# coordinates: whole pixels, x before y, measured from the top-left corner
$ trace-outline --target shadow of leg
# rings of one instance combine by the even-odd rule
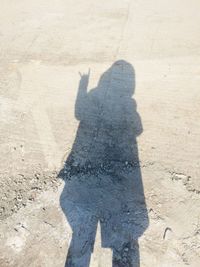
[[[72,238],[68,252],[67,257],[65,264],[65,267],[89,267],[90,263],[91,253],[92,255],[95,240],[97,224],[95,222],[92,226],[90,222],[89,229],[87,224],[83,221],[83,225],[81,227],[80,224],[77,230],[73,232]]]
[[[134,241],[123,244],[123,246],[122,247],[117,249],[113,249],[113,260],[112,267],[140,267],[140,263],[139,248],[138,242],[139,241],[135,240]]]
[[[81,244],[81,243],[77,236],[73,234],[72,239],[68,253],[65,265],[65,267],[89,267],[91,254],[92,253],[92,249],[91,245],[87,244]]]
[[[86,238],[86,236],[84,239],[75,234],[73,234],[72,239],[68,253],[65,265],[65,267],[89,267],[90,263],[91,254],[93,250],[93,248],[94,240],[91,240],[91,237]]]

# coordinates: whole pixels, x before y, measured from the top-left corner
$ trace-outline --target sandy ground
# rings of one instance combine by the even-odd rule
[[[86,1],[56,0],[1,0],[0,17],[0,141],[1,158],[0,165],[0,267],[21,266],[49,266],[59,267],[64,266],[67,257],[67,267],[139,267],[169,267],[200,266],[200,104],[200,73],[199,69],[200,59],[200,2],[196,0],[155,0],[151,1],[137,0]]]

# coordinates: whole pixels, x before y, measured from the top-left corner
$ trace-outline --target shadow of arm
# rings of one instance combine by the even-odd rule
[[[137,111],[137,105],[134,99],[133,101],[133,111],[134,109],[133,116],[133,121],[135,136],[137,136],[141,135],[143,131],[143,127],[140,115],[139,114]]]
[[[75,116],[77,120],[82,121],[80,120],[84,119],[85,110],[87,106],[87,92],[89,77],[89,75],[82,75],[79,84],[78,92],[77,94],[75,106]]]
[[[138,136],[142,134],[143,130],[142,121],[141,123],[141,118],[138,112],[136,111],[135,116],[136,116],[135,119],[136,125],[136,129],[135,133],[136,131],[136,136]]]

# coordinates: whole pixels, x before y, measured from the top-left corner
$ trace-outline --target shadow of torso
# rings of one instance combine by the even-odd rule
[[[98,222],[100,222],[101,228],[101,237],[102,247],[112,249],[113,253],[113,266],[139,266],[139,249],[137,240],[143,233],[148,225],[148,219],[141,175],[136,137],[142,133],[142,125],[141,120],[136,108],[136,102],[131,96],[135,81],[134,73],[126,70],[130,70],[130,64],[124,61],[118,61],[106,72],[102,76],[97,88],[87,92],[87,80],[82,79],[79,86],[75,109],[76,118],[80,121],[76,137],[71,152],[66,161],[64,167],[60,172],[59,177],[65,178],[65,185],[60,200],[61,206],[73,231],[72,239],[69,250],[65,266],[73,266],[88,267],[93,246]]]

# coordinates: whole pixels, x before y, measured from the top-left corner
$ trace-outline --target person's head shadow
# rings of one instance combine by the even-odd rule
[[[58,176],[65,180],[65,185],[60,198],[60,204],[72,229],[72,239],[66,261],[65,266],[89,267],[90,259],[94,243],[98,221],[101,226],[101,243],[102,247],[111,249],[113,253],[113,267],[139,267],[139,252],[138,239],[143,233],[148,226],[148,217],[144,194],[138,153],[138,149],[136,137],[143,132],[141,120],[137,111],[136,102],[132,97],[135,90],[135,74],[133,66],[129,63],[123,60],[118,60],[107,71],[103,73],[96,88],[88,91],[89,72],[87,75],[81,75],[75,107],[75,116],[80,121],[74,143],[71,152],[67,158],[63,167]]]

